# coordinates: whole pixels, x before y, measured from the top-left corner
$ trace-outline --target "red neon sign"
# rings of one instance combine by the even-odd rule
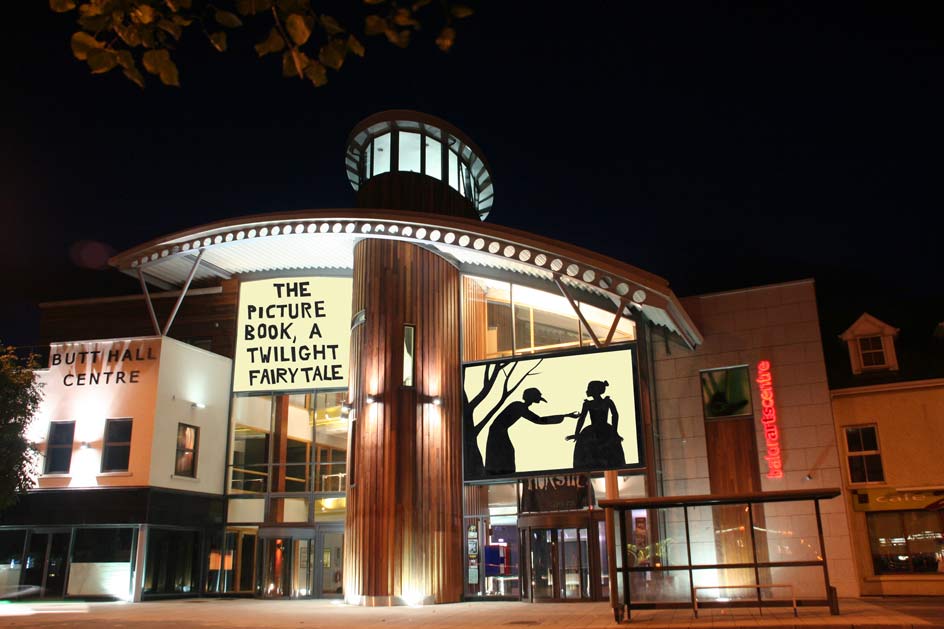
[[[780,435],[777,423],[777,416],[774,398],[773,384],[769,361],[763,360],[757,364],[758,375],[756,381],[759,385],[761,402],[761,420],[763,424],[766,448],[766,453],[764,457],[768,465],[767,479],[783,478],[783,469],[780,442]]]

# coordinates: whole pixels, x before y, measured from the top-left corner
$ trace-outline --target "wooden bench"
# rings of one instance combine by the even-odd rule
[[[698,606],[697,591],[708,589],[754,589],[758,591],[758,599],[760,595],[759,589],[785,588],[789,588],[791,593],[791,598],[794,616],[798,617],[797,603],[793,584],[747,584],[745,585],[723,585],[701,586],[696,586],[692,588],[692,596],[694,616],[698,618]],[[760,606],[762,614],[763,606]]]

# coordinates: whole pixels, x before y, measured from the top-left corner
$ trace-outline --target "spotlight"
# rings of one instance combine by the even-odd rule
[[[202,403],[194,402],[191,405],[192,408],[202,409],[206,409],[206,405]]]
[[[433,396],[431,399],[431,403],[436,406],[441,406],[442,404],[442,398],[439,396]]]
[[[364,397],[366,404],[372,404],[378,401],[378,396],[377,396],[369,394]]]
[[[82,441],[80,447],[82,449],[88,449],[89,447],[89,443],[86,441]]]

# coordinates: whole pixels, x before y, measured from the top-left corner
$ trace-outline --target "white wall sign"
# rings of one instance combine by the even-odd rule
[[[463,410],[466,480],[507,477],[553,471],[622,469],[642,466],[634,347],[621,346],[617,350],[539,357],[507,358],[465,366],[464,371],[464,406]]]
[[[318,388],[341,388],[347,386],[348,378],[352,288],[351,278],[295,277],[242,282],[240,290],[233,388],[233,392],[266,391],[283,391]]]

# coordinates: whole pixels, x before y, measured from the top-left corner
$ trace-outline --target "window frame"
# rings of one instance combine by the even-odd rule
[[[864,370],[876,369],[876,370],[889,368],[889,363],[883,336],[881,335],[856,336],[856,346],[859,357],[860,366]],[[877,339],[879,345],[878,349],[866,349],[862,347],[863,341],[871,341]],[[873,364],[866,364],[866,355],[872,356],[881,355],[881,362]]]
[[[886,478],[882,456],[882,451],[877,423],[870,424],[859,424],[842,426],[843,434],[843,445],[846,457],[846,468],[850,485],[877,485],[886,483]],[[868,472],[866,467],[866,480],[855,480],[853,477],[851,462],[852,457],[859,457],[863,458],[869,456],[878,456],[882,470],[882,476],[881,480],[868,480]],[[874,432],[877,449],[873,450],[850,451],[847,433],[850,429],[861,430],[867,428],[871,428]]]
[[[71,474],[71,469],[72,453],[74,452],[75,440],[75,420],[60,420],[56,421],[51,421],[47,432],[46,449],[44,454],[43,471],[43,475],[54,475]],[[68,450],[69,454],[69,464],[66,470],[62,471],[52,471],[49,469],[52,458],[50,455],[50,449],[64,450]],[[72,429],[72,438],[69,444],[52,444],[52,433],[54,426],[59,426],[62,425],[71,425]]]
[[[200,438],[200,427],[195,425],[184,423],[186,422],[178,422],[177,436],[175,444],[174,476],[196,479],[197,475]],[[185,429],[190,428],[194,430],[194,448],[180,448],[180,436],[181,428]],[[177,463],[181,454],[189,452],[193,454],[190,474],[183,473],[179,472]]]
[[[130,463],[131,435],[133,435],[133,418],[122,417],[120,418],[110,418],[106,419],[102,440],[100,472],[104,474],[111,473],[125,473],[130,471]],[[131,433],[127,442],[112,442],[108,440],[109,426],[115,422],[128,422],[131,426]],[[126,447],[128,448],[128,457],[124,468],[107,468],[106,463],[108,459],[108,449],[111,447]]]

